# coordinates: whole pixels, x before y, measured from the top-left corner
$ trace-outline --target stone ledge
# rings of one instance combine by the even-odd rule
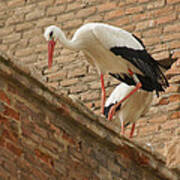
[[[138,144],[120,135],[111,128],[109,127],[109,123],[103,118],[96,115],[88,109],[81,103],[73,97],[70,98],[61,94],[57,94],[47,87],[45,85],[43,82],[40,82],[35,79],[35,75],[32,75],[29,70],[22,67],[16,65],[4,54],[0,52],[0,75],[7,79],[17,83],[24,87],[32,96],[43,102],[44,105],[49,107],[58,114],[63,117],[74,123],[78,128],[95,137],[98,142],[104,145],[112,152],[116,154],[120,153],[130,160],[136,163],[140,167],[152,172],[163,179],[172,179],[176,180],[180,175],[178,172],[175,172],[166,167],[164,160],[156,155],[154,152],[150,152],[143,148]],[[58,127],[58,122],[55,122],[57,125]]]

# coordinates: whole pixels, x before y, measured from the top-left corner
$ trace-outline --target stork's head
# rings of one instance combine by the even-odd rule
[[[60,33],[60,29],[57,27],[53,25],[52,25],[48,27],[47,27],[44,33],[44,36],[45,38],[48,42],[48,67],[50,68],[52,66],[53,58],[54,46],[55,48],[56,40],[57,40]]]

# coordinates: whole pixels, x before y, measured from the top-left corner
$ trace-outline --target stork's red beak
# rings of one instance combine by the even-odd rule
[[[49,69],[52,65],[53,59],[53,55],[55,44],[56,44],[54,40],[53,39],[49,41],[48,44],[48,67]]]

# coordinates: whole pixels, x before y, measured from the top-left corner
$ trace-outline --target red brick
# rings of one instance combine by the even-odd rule
[[[72,12],[68,12],[70,13],[64,13],[60,15],[57,16],[57,21],[60,22],[64,22],[69,20],[73,20],[74,18],[74,13]]]
[[[34,26],[33,23],[24,23],[22,24],[17,24],[16,27],[16,31],[21,31],[25,30],[30,29]]]
[[[50,82],[52,83],[48,83],[48,85],[50,88],[54,88],[57,89],[59,86],[59,82]]]
[[[14,161],[5,161],[3,165],[5,169],[7,169],[11,175],[13,177],[17,177],[18,175],[17,171],[18,172],[16,165]]]
[[[70,93],[74,94],[82,92],[87,90],[88,89],[87,85],[78,85],[76,86],[72,86],[70,89]]]
[[[35,46],[37,47],[33,50],[37,53],[47,52],[47,44],[39,44]],[[30,51],[30,50],[29,49],[29,51]]]
[[[67,9],[66,11],[69,12],[70,11],[77,10],[81,8],[80,1],[76,1],[72,3],[70,3],[68,4]]]
[[[5,106],[5,109],[3,113],[4,115],[12,118],[16,120],[19,120],[19,113],[17,112],[13,109],[9,107]]]
[[[136,30],[142,30],[150,28],[154,26],[155,24],[154,20],[150,20],[146,21],[140,22],[136,24]]]
[[[9,130],[9,131],[5,129],[4,128],[2,135],[3,136],[15,143],[19,142],[18,141],[18,135],[13,132],[14,131]]]
[[[33,130],[33,132],[34,132],[38,135],[39,135],[44,138],[48,138],[48,133],[46,129],[42,128],[37,125],[36,124]]]
[[[167,51],[164,51],[160,52],[152,54],[153,58],[156,60],[160,60],[165,59],[169,57],[169,52]]]
[[[82,23],[82,19],[73,19],[75,20],[67,21],[66,24],[64,24],[63,28],[65,29],[69,29],[81,27],[79,26],[82,25],[83,21]]]
[[[12,144],[7,142],[7,146],[6,144],[7,148],[8,149],[16,155],[18,156],[22,156],[21,155],[23,152],[21,148],[17,147]]]
[[[171,83],[179,84],[180,82],[180,77],[179,75],[178,77],[179,72],[177,75],[177,76],[173,76],[169,81]],[[175,74],[176,74],[176,73],[175,72]]]
[[[150,19],[152,16],[148,10],[147,12],[138,14],[133,14],[133,16],[131,18],[132,21],[135,22],[139,22],[145,20]]]
[[[95,13],[96,11],[96,7],[92,7],[88,8],[82,9],[79,11],[78,12],[76,15],[77,18],[80,18],[89,16]]]
[[[147,9],[152,9],[161,7],[165,5],[165,0],[160,0],[158,1],[152,2],[147,5]]]
[[[177,65],[178,64],[180,60],[180,51],[175,51],[173,54],[172,58],[178,58],[177,63],[178,61]],[[178,65],[178,66],[179,66],[180,65]]]
[[[133,3],[133,4],[137,2],[139,0],[126,0],[126,4],[130,4]]]
[[[62,138],[67,141],[71,144],[74,145],[75,143],[75,142],[72,137],[65,132],[63,132]]]
[[[162,98],[161,98],[158,103],[160,105],[167,105],[169,102],[168,98],[166,97]]]
[[[140,129],[139,130],[140,136],[144,136],[156,133],[158,131],[158,127],[155,123],[154,125],[150,125],[142,128]]]
[[[10,173],[2,167],[0,167],[0,178],[6,180],[4,179],[8,179],[10,177]]]
[[[115,21],[113,21],[114,23],[114,25],[121,27],[122,25],[126,25],[126,24],[130,23],[130,18],[127,16],[120,18]]]
[[[171,68],[173,69],[168,69],[170,70],[166,71],[165,75],[166,73],[167,78],[171,78],[170,80],[168,81],[171,83],[177,83],[178,82],[180,78],[177,76],[174,75],[179,75],[179,71],[180,72],[179,68]],[[170,77],[174,77],[172,78]]]
[[[3,42],[3,43],[7,44],[5,43],[13,43],[18,41],[22,38],[21,37],[20,33],[12,33],[9,35],[4,37]]]
[[[47,10],[47,14],[48,16],[53,15],[62,14],[63,13],[65,9],[65,5],[61,5],[63,6],[56,6],[52,7],[50,6]]]
[[[173,112],[170,116],[169,118],[172,119],[180,119],[180,111],[175,111],[177,112]]]
[[[101,87],[101,82],[99,81],[95,82],[93,82],[88,85],[90,85],[90,89],[100,89]],[[107,85],[108,84],[105,84],[105,88]]]
[[[127,25],[123,26],[123,29],[130,32],[134,32],[135,30],[135,25],[130,24],[132,25]]]
[[[3,136],[1,136],[0,141],[0,146],[2,147],[6,147],[6,142]]]
[[[169,53],[168,50],[168,44],[166,43],[162,43],[164,44],[155,44],[153,47],[152,53],[158,53],[163,51],[164,52]],[[160,59],[159,58],[159,60],[160,60]]]
[[[178,118],[178,120],[174,119],[175,120],[170,120],[162,124],[161,126],[163,130],[172,129],[176,128],[178,125],[180,121]]]
[[[157,124],[162,123],[168,120],[168,119],[167,115],[162,114],[162,115],[157,116],[153,117],[148,121],[151,123],[156,123]]]
[[[10,104],[10,100],[6,93],[4,91],[0,90],[0,100],[8,104],[9,106]]]
[[[33,168],[31,172],[33,176],[34,177],[39,180],[48,180],[49,179],[48,175],[41,171],[37,168]]]
[[[42,33],[42,29],[40,28],[34,28],[32,29],[31,29],[27,31],[26,30],[23,34],[23,37],[27,39],[28,38],[32,38],[32,34],[36,34],[36,36],[40,35],[41,37]]]
[[[100,96],[98,95],[100,94],[96,92],[98,91],[88,92],[90,91],[83,93],[82,93],[81,97],[83,101],[88,101],[97,100]]]
[[[55,154],[56,154],[61,151],[59,150],[64,148],[63,144],[61,149],[60,145],[58,145],[58,143],[52,141],[46,140],[47,141],[43,141],[42,146],[49,150],[51,152]]]
[[[122,16],[123,14],[124,16],[124,11],[121,9],[117,10],[116,10],[106,13],[104,18],[105,20],[109,20],[114,18],[118,18]]]
[[[167,3],[170,4],[174,4],[180,2],[180,0],[167,0]]]
[[[175,94],[177,95],[173,95],[169,96],[169,101],[172,102],[180,101],[180,94]]]
[[[152,0],[138,0],[139,3],[145,3],[150,1]]]
[[[0,36],[5,36],[10,34],[13,33],[14,29],[14,28],[15,27],[11,26],[7,28],[5,27],[0,29]]]
[[[169,42],[168,45],[171,49],[176,49],[180,48],[180,41],[177,40],[175,41],[176,40]]]
[[[142,12],[144,10],[143,6],[133,6],[135,7],[130,7],[125,10],[125,14],[134,14]]]
[[[98,12],[102,12],[107,11],[113,9],[117,6],[116,3],[112,2],[107,2],[102,4],[98,6],[97,5]]]
[[[7,25],[16,25],[14,24],[22,23],[24,21],[24,17],[19,15],[14,15],[10,17],[9,17],[6,22]]]
[[[54,1],[55,0],[50,0],[46,1],[43,1],[38,3],[38,6],[41,7],[48,7],[52,6],[52,5]],[[61,0],[61,1],[62,1],[63,0]]]
[[[43,152],[39,149],[35,149],[34,151],[36,156],[44,162],[47,163],[51,168],[53,165],[53,160],[51,156]]]
[[[152,28],[154,29],[150,29],[143,32],[143,37],[151,37],[156,36],[162,34],[162,28]]]
[[[82,68],[77,68],[72,71],[69,71],[68,76],[68,78],[72,78],[85,76],[87,72],[86,66],[85,68],[81,67]]]
[[[174,23],[176,24],[166,25],[164,28],[164,32],[170,32],[172,35],[172,32],[180,32],[178,31],[180,27],[180,23]]]
[[[153,11],[152,12],[151,17],[154,16],[152,17],[157,17],[157,18],[165,15],[172,14],[174,11],[173,6],[164,6],[163,8],[159,8]]]
[[[54,15],[53,17],[48,17],[39,19],[36,23],[37,27],[44,27],[45,26],[46,27],[53,24],[55,20],[55,19]],[[43,38],[44,38],[44,37],[43,36]]]
[[[35,48],[33,47],[29,48],[28,46],[28,48],[16,50],[15,55],[18,57],[22,57],[30,55],[34,52]]]
[[[78,79],[68,79],[64,80],[60,82],[61,86],[66,87],[66,86],[70,86],[76,84],[78,81]]]
[[[0,116],[0,125],[5,124],[8,122],[8,119],[4,117],[1,115]]]
[[[25,18],[27,21],[36,20],[39,18],[43,17],[45,13],[43,9],[36,9],[32,12],[28,13],[25,17]]]
[[[97,14],[91,16],[87,18],[86,18],[84,22],[86,23],[93,22],[102,22],[103,20],[103,16],[99,15],[95,15]]]
[[[163,24],[171,22],[176,19],[176,14],[171,14],[166,16],[160,17],[154,22],[158,25]]]
[[[180,92],[180,86],[176,85],[173,85],[169,86],[166,90],[167,93],[174,92]]]
[[[21,6],[19,5],[24,5],[24,1],[20,0],[12,0],[14,1],[9,1],[7,4],[9,8],[16,7]]]
[[[50,82],[53,81],[54,81],[66,79],[67,75],[67,72],[65,71],[60,71],[58,72],[53,74],[49,74],[47,77],[49,82],[50,80]]]
[[[150,37],[143,39],[144,44],[147,46],[153,46],[151,45],[159,44],[161,42],[161,38],[159,36],[157,37]]]

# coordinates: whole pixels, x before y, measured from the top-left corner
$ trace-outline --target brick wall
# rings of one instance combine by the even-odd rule
[[[104,22],[116,25],[129,31],[135,33],[138,37],[142,39],[148,50],[157,60],[163,59],[168,57],[170,52],[174,52],[173,57],[178,59],[171,69],[166,74],[171,85],[158,99],[155,96],[152,106],[146,116],[141,119],[138,123],[134,139],[139,142],[151,143],[154,150],[166,155],[167,149],[171,141],[179,139],[180,131],[179,125],[180,123],[180,95],[179,91],[180,73],[179,69],[180,57],[180,35],[179,31],[180,25],[179,21],[180,19],[180,0],[114,0],[110,1],[94,0],[78,0],[74,1],[70,0],[66,1],[60,0],[38,0],[34,1],[30,0],[9,0],[0,2],[0,50],[4,51],[11,57],[18,57],[17,63],[22,64],[30,69],[32,74],[36,74],[36,78],[45,82],[48,86],[53,88],[55,92],[74,95],[80,99],[90,108],[95,112],[99,114],[100,100],[100,82],[96,72],[86,61],[82,53],[74,52],[63,48],[58,42],[55,52],[55,61],[52,70],[47,70],[47,44],[42,36],[45,27],[51,24],[55,24],[61,27],[69,38],[71,38],[76,29],[83,24],[89,22]],[[106,88],[109,94],[113,88],[118,82],[107,76],[105,82]]]
[[[149,180],[163,180],[167,179],[176,180],[178,179],[179,174],[168,169],[165,165],[164,160],[154,154],[150,153],[138,145],[120,136],[108,127],[108,123],[101,118],[92,114],[88,109],[80,104],[76,103],[64,95],[59,96],[51,91],[31,76],[29,71],[25,69],[23,70],[16,66],[5,56],[0,56],[0,179],[3,180],[56,180],[94,180],[131,179],[140,180],[144,179]]]

